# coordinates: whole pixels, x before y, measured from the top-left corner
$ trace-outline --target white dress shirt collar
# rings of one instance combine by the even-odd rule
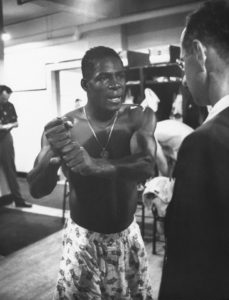
[[[227,95],[222,98],[213,106],[204,122],[205,123],[212,119],[214,117],[222,111],[228,107],[229,107],[229,95]]]

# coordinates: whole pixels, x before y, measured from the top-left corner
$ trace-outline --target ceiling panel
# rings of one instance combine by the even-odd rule
[[[40,17],[63,12],[68,12],[76,16],[76,23],[83,24],[102,19],[107,18],[114,17],[118,17],[120,14],[119,4],[119,0],[63,0],[25,0],[28,1],[21,5],[17,5],[17,0],[2,0],[4,24],[5,26],[10,25]]]
[[[156,9],[198,2],[198,0],[63,0],[19,0],[27,2],[21,5],[18,5],[18,0],[2,0],[4,21],[5,26],[10,25],[40,17],[63,12],[71,13],[76,19],[76,24],[85,24],[99,20],[134,14],[144,12],[151,11]]]

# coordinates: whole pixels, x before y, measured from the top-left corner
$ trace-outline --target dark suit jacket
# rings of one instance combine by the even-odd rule
[[[159,300],[224,300],[229,299],[229,108],[226,109],[197,129],[185,139],[179,151],[177,163],[174,173],[176,179],[174,190],[173,197],[168,207],[165,226],[167,244],[166,254],[162,277]]]

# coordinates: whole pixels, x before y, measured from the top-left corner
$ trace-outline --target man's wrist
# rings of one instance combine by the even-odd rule
[[[116,168],[113,164],[108,161],[103,159],[99,159],[97,163],[96,162],[97,167],[96,165],[96,171],[95,173],[99,175],[108,177],[112,177],[116,175]]]

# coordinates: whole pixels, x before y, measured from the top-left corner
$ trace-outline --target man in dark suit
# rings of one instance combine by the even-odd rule
[[[185,73],[188,87],[196,103],[201,106],[211,105],[212,109],[205,122],[185,139],[179,151],[177,164],[174,172],[175,182],[173,196],[167,211],[166,222],[166,238],[167,242],[165,259],[159,296],[159,300],[224,300],[229,299],[229,16],[229,3],[225,1],[212,1],[206,3],[189,17],[181,39]]]

